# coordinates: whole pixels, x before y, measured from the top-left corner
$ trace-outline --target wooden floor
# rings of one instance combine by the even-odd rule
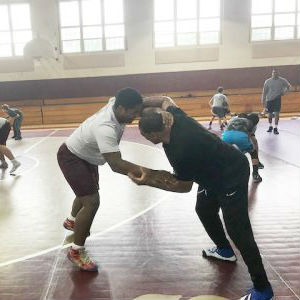
[[[180,299],[211,300],[238,299],[252,286],[245,266],[239,254],[237,264],[228,264],[220,262],[212,262],[202,258],[201,249],[212,245],[194,210],[197,186],[188,194],[170,193],[147,187],[137,187],[124,176],[113,173],[107,166],[100,167],[101,206],[96,216],[86,247],[100,265],[100,273],[93,274],[77,271],[66,258],[66,249],[73,238],[62,226],[63,219],[69,215],[73,196],[56,163],[56,151],[73,129],[24,130],[22,141],[9,140],[8,144],[23,164],[17,176],[9,176],[7,171],[0,174],[0,238],[1,242],[0,265],[0,300],[51,299],[55,300],[66,299],[139,299],[143,300]],[[299,200],[300,158],[300,120],[281,120],[279,136],[266,133],[267,125],[264,119],[259,125],[257,135],[265,169],[260,171],[264,181],[259,184],[249,183],[249,209],[255,236],[263,256],[263,261],[276,295],[276,300],[291,300],[300,299],[300,210]],[[140,136],[136,127],[130,127],[125,132],[121,147],[124,158],[157,169],[171,169],[161,148],[151,144]]]

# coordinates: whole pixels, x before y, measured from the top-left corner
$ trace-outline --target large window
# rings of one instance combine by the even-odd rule
[[[27,3],[18,3],[14,4],[0,4],[0,57],[21,56],[23,55],[23,50],[26,43],[32,39],[31,21],[30,14],[30,5]]]
[[[284,40],[291,39],[300,38],[300,0],[252,0],[251,32],[251,40],[254,41],[277,40]]]
[[[156,48],[163,47],[188,46],[210,44],[218,44],[220,41],[220,11],[221,9],[220,0],[154,0],[154,43]]]
[[[59,1],[60,22],[61,44],[63,53],[88,52],[123,49],[125,48],[125,40],[123,8],[123,0],[75,0],[71,1]]]

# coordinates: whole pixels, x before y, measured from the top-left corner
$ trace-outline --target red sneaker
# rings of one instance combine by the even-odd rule
[[[67,254],[68,259],[76,266],[80,268],[79,269],[83,271],[96,272],[98,271],[98,267],[96,263],[89,257],[85,249],[84,248],[77,250],[76,250],[71,247],[70,247]]]
[[[71,231],[74,231],[75,221],[70,220],[67,218],[63,223],[64,228]]]

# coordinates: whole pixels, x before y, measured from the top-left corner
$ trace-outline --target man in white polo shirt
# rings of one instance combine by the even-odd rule
[[[89,233],[90,228],[100,203],[98,190],[99,186],[98,166],[107,162],[113,171],[125,175],[129,173],[140,174],[140,166],[134,164],[122,159],[119,146],[125,125],[131,123],[135,118],[139,116],[143,108],[147,106],[156,106],[156,103],[162,103],[155,101],[157,97],[151,98],[147,98],[143,101],[142,96],[135,90],[131,88],[125,88],[117,92],[115,97],[111,98],[106,106],[86,120],[77,128],[60,148],[57,155],[59,165],[67,181],[74,192],[76,197],[73,203],[71,214],[65,221],[63,225],[66,229],[74,231],[74,241],[67,254],[69,259],[82,270],[89,271],[97,271],[97,265],[87,254],[84,248],[85,241]]]

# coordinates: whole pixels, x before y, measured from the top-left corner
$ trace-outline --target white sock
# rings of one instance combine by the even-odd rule
[[[274,125],[274,128],[277,128],[277,125]]]
[[[75,216],[74,218],[71,214],[68,218],[68,220],[73,221],[75,221]]]
[[[83,247],[85,246],[81,246],[74,244],[76,243],[72,243],[71,245],[72,249],[77,250],[85,248]]]

